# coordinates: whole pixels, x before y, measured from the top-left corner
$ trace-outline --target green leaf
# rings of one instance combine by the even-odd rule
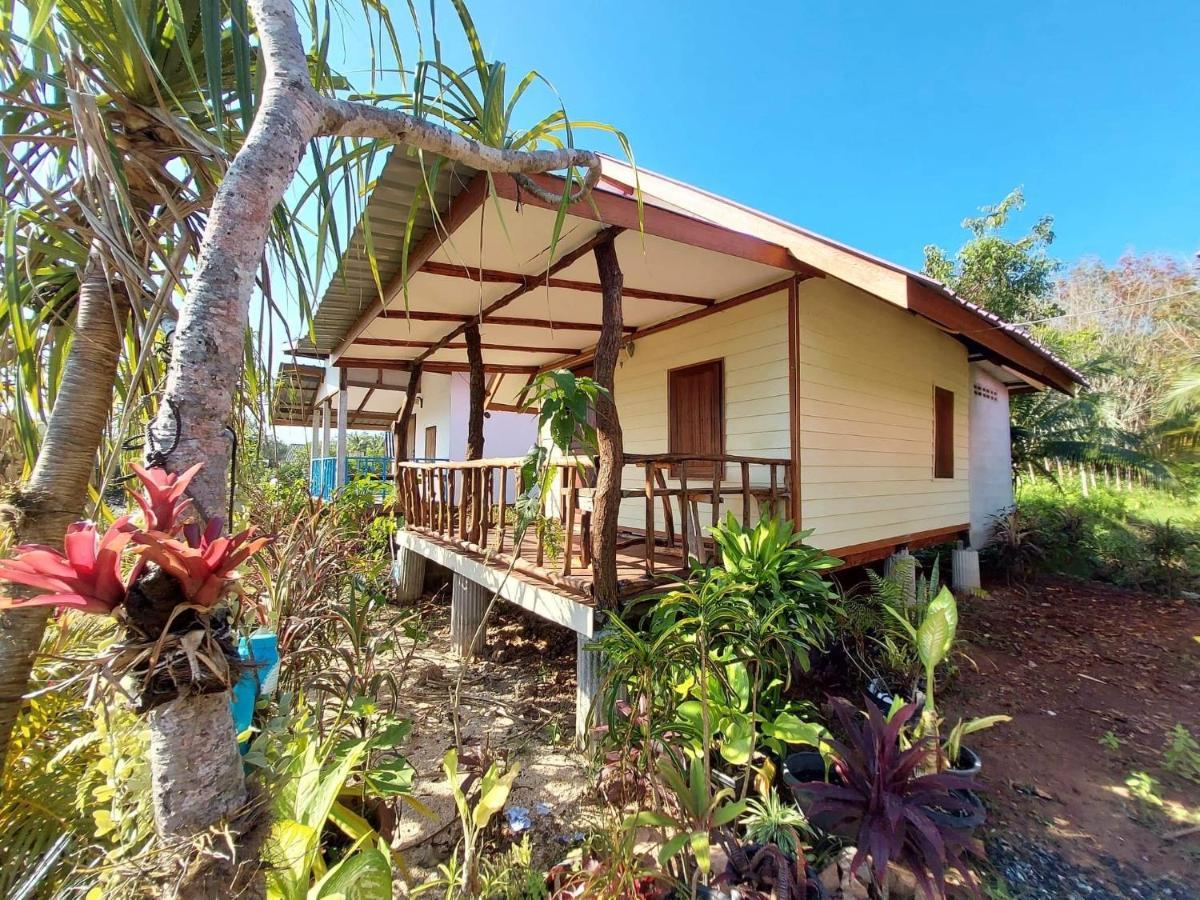
[[[723,726],[720,747],[721,756],[728,762],[734,765],[744,765],[749,762],[755,746],[755,730],[754,725],[749,716],[739,713],[722,722]]]
[[[657,858],[660,866],[665,866],[688,842],[692,835],[685,832],[674,837],[664,843],[659,852]]]
[[[690,841],[692,849],[697,861],[697,864],[701,871],[706,874],[711,871],[711,854],[710,839],[708,833],[698,831],[690,835]]]
[[[404,757],[395,757],[373,767],[365,773],[364,780],[368,789],[373,793],[383,798],[411,794],[416,771]]]

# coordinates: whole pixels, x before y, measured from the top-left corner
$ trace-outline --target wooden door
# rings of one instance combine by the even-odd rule
[[[724,451],[724,421],[723,360],[716,360],[668,371],[668,452],[674,454],[721,455]],[[686,474],[712,478],[720,464],[694,461],[687,464]],[[672,466],[672,475],[678,477],[680,466]]]

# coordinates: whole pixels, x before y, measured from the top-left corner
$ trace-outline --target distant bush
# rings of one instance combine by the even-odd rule
[[[997,517],[995,537],[984,552],[984,560],[993,570],[1015,582],[1050,573],[1100,580],[1127,587],[1174,592],[1180,589],[1194,589],[1200,582],[1200,518],[1196,499],[1158,489],[1141,487],[1119,491],[1097,484],[1085,498],[1079,489],[1041,480],[1022,484],[1018,491],[1014,508]]]

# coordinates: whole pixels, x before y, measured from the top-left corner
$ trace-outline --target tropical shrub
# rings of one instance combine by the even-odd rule
[[[1122,586],[1173,593],[1180,588],[1200,583],[1200,521],[1193,496],[1149,487],[1128,487],[1118,490],[1100,484],[1091,488],[1086,496],[1079,489],[1043,479],[1020,484],[1014,509],[999,519],[995,539],[984,551],[983,562],[1019,584],[1041,573],[1058,573],[1075,577],[1103,580]]]
[[[958,871],[965,885],[978,894],[978,885],[967,861],[970,856],[982,857],[982,845],[973,838],[968,828],[948,825],[946,817],[930,813],[974,813],[974,806],[957,792],[975,788],[974,778],[948,774],[920,774],[929,770],[938,751],[934,738],[922,738],[906,749],[901,748],[900,735],[916,711],[912,703],[897,710],[888,720],[869,702],[865,721],[847,701],[837,698],[832,701],[847,742],[832,741],[836,783],[814,782],[802,787],[813,800],[805,810],[810,821],[821,823],[824,828],[845,835],[857,849],[850,868],[855,871],[868,861],[875,891],[886,882],[888,863],[896,863],[911,872],[927,898],[944,897],[946,869]]]

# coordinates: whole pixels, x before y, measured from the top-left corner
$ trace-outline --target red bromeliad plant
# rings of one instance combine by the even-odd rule
[[[979,894],[977,883],[966,859],[972,855],[982,858],[982,845],[972,837],[971,818],[964,817],[961,824],[949,824],[955,815],[977,812],[961,793],[976,787],[975,778],[948,774],[919,774],[933,768],[938,745],[933,737],[924,738],[905,750],[899,746],[901,731],[917,709],[913,703],[902,707],[888,721],[870,701],[865,722],[845,699],[835,698],[832,704],[848,738],[848,743],[832,742],[837,783],[813,782],[799,786],[815,800],[803,811],[815,825],[853,840],[857,850],[850,869],[855,872],[869,857],[874,891],[886,883],[888,862],[894,862],[911,872],[927,898],[944,897],[946,869],[957,870],[967,888]]]
[[[201,468],[199,463],[178,475],[159,468],[145,469],[135,463],[130,466],[144,485],[145,495],[131,492],[132,499],[141,507],[144,515],[146,531],[155,531],[169,534],[175,530],[176,523],[191,504],[190,498],[185,495],[186,488]]]
[[[146,563],[152,563],[175,580],[183,603],[209,609],[230,593],[238,593],[238,567],[270,542],[270,537],[255,538],[253,528],[234,536],[221,536],[223,521],[214,517],[203,532],[196,523],[182,524],[179,519],[191,503],[183,493],[200,468],[199,464],[177,476],[160,469],[146,469],[134,463],[133,467],[146,493],[130,493],[143,512],[147,528],[138,531],[127,515],[119,518],[102,536],[93,522],[72,523],[64,539],[65,553],[43,545],[23,545],[16,548],[14,558],[0,561],[0,579],[47,591],[30,598],[0,598],[0,609],[25,605],[47,605],[109,615],[124,606],[131,590],[146,573]],[[122,553],[128,548],[141,557],[125,579],[121,571]]]
[[[48,592],[28,598],[0,598],[0,608],[47,605],[97,614],[109,614],[123,604],[127,590],[120,566],[122,552],[131,540],[134,530],[128,516],[120,517],[102,536],[92,522],[77,522],[68,527],[64,540],[65,553],[44,545],[24,545],[16,547],[14,559],[0,560],[0,580],[40,589]]]

